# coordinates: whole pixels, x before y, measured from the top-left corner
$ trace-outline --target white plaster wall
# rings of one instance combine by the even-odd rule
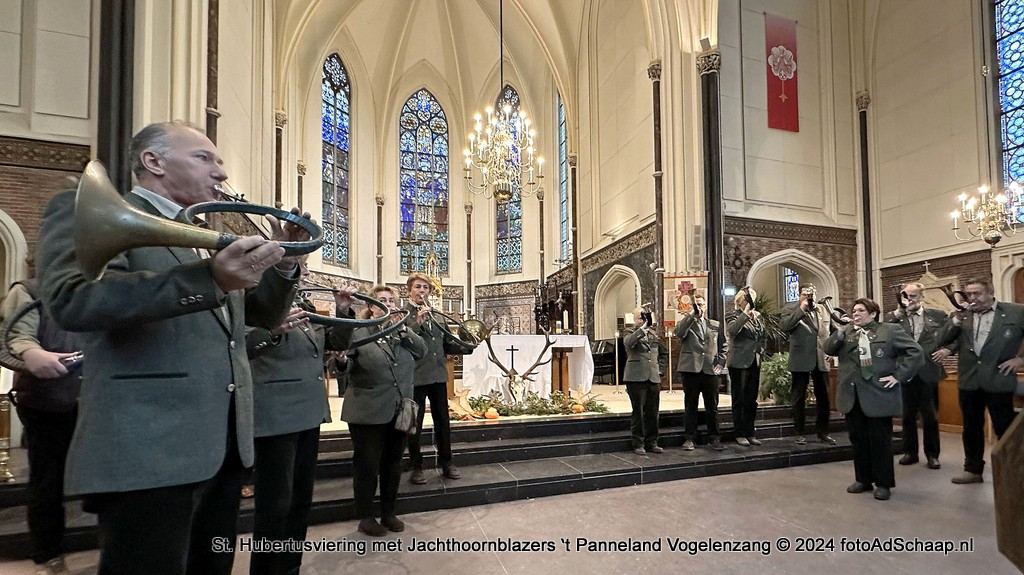
[[[95,82],[96,40],[98,33],[98,0],[39,0],[32,2],[21,0],[0,0],[0,76],[3,80],[0,90],[0,134],[28,138],[86,144],[91,143],[94,130],[92,118],[95,104]]]
[[[967,0],[881,0],[874,57],[871,67],[873,82],[871,112],[877,170],[874,199],[877,213],[880,267],[960,252],[966,248],[953,237],[949,216],[959,192],[972,192],[977,186],[989,183],[984,84],[979,72],[984,44],[980,10],[988,5]]]
[[[590,166],[597,171],[591,196],[592,242],[596,245],[614,240],[606,234],[622,237],[650,221],[654,214],[652,83],[646,71],[652,59],[649,53],[643,13],[630,4],[614,0],[603,0],[599,5],[592,74],[596,85],[589,111],[594,114],[593,131],[582,137],[591,139],[593,147]]]
[[[848,227],[856,227],[855,143],[853,93],[848,0],[722,0],[719,4],[719,46],[722,56],[721,83],[723,170],[723,196],[726,201],[726,214],[761,219],[778,219],[809,224]],[[797,21],[797,44],[800,132],[791,132],[767,128],[764,16],[765,11]]]

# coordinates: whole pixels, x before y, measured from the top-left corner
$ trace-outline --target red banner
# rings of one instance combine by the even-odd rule
[[[767,112],[769,128],[798,132],[799,125],[797,59],[797,21],[765,13],[765,39],[767,82]]]

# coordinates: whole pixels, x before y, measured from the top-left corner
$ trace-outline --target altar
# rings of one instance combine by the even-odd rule
[[[552,381],[579,394],[589,393],[592,385],[594,367],[589,338],[584,335],[553,335],[554,345],[546,351],[541,361],[554,360],[537,368],[526,390],[548,399],[552,390]],[[463,363],[462,385],[470,391],[470,396],[483,396],[495,391],[504,393],[506,389],[506,379],[500,368],[489,360],[487,344],[482,342],[471,355],[464,356]],[[493,335],[490,339],[495,355],[506,368],[522,373],[534,363],[545,346],[544,335]],[[553,377],[552,363],[556,368]]]

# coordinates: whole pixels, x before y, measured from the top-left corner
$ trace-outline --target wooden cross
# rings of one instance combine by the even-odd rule
[[[930,270],[929,269],[931,264],[927,261],[926,261],[922,264],[925,269],[925,273],[929,273]]]
[[[515,371],[514,370],[514,353],[518,351],[520,351],[520,349],[514,347],[514,344],[505,350],[509,352],[510,352],[511,364],[511,370]]]

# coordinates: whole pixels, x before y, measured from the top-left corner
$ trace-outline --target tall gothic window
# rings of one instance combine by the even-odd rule
[[[1019,0],[995,0],[994,5],[994,17],[996,52],[998,64],[998,82],[1000,109],[999,118],[1002,148],[1003,185],[1013,182],[1024,182],[1024,3]],[[1018,221],[1024,222],[1024,210],[1018,213]]]
[[[449,173],[448,123],[441,105],[427,89],[420,89],[407,100],[402,108],[399,121],[400,241],[400,269],[403,274],[419,271],[429,273],[436,277],[448,275],[449,266],[449,231],[448,227]]]
[[[338,54],[333,52],[324,62],[322,76],[322,214],[323,238],[322,257],[324,262],[346,267],[350,265],[349,232],[349,212],[351,124],[350,108],[351,88],[349,76]]]
[[[784,300],[786,303],[797,302],[800,298],[800,280],[797,272],[786,267],[781,267],[783,278]]]
[[[512,191],[512,197],[506,202],[497,202],[496,208],[497,274],[517,273],[522,271],[522,205],[520,191],[517,185]],[[501,109],[506,105],[510,105],[513,114],[520,110],[520,99],[516,90],[509,85],[505,85],[495,105],[495,109]],[[518,163],[521,151],[517,148],[513,148],[512,161]]]
[[[560,233],[560,245],[559,258],[563,263],[568,260],[571,249],[571,241],[569,217],[569,200],[568,179],[569,175],[568,154],[566,120],[564,106],[561,96],[557,94],[558,145]]]

